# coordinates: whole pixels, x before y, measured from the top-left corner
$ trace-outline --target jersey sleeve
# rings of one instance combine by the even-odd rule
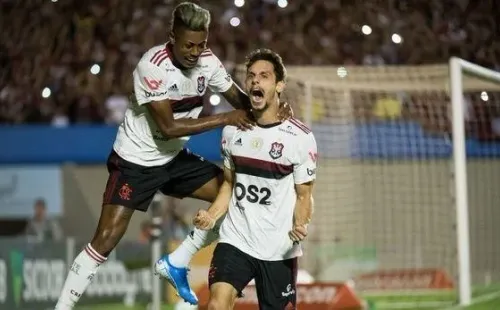
[[[208,82],[209,87],[212,92],[223,93],[227,91],[232,86],[233,82],[230,74],[228,74],[225,68],[219,59],[213,54],[214,62],[214,68]]]
[[[159,101],[167,99],[172,99],[168,91],[167,84],[168,86],[167,75],[167,71],[150,62],[147,58],[142,58],[139,62],[135,69],[133,74],[134,82],[134,90],[137,103],[140,105],[154,101]]]
[[[312,132],[303,137],[300,143],[301,145],[297,147],[297,161],[294,165],[294,169],[293,173],[294,179],[295,184],[301,184],[306,183],[312,181],[316,179],[317,151],[316,141]]]
[[[221,148],[224,165],[227,168],[231,170],[235,170],[234,165],[230,148],[231,144],[235,131],[235,127],[231,126],[227,126],[223,128],[221,143]]]

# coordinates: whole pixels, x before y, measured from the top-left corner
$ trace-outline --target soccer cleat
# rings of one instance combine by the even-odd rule
[[[191,289],[187,278],[188,268],[181,268],[173,266],[169,261],[168,256],[169,255],[165,255],[156,262],[155,267],[155,274],[166,278],[169,283],[174,287],[178,294],[183,300],[192,305],[198,305],[198,300],[195,293]]]

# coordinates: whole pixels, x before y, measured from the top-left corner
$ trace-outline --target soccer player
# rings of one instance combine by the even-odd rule
[[[256,288],[260,309],[296,309],[296,287],[297,257],[303,254],[299,242],[305,238],[312,213],[312,189],[316,173],[317,148],[313,133],[301,122],[292,118],[282,122],[278,117],[279,97],[283,90],[286,72],[280,56],[271,50],[261,49],[250,54],[247,59],[247,72],[245,86],[250,98],[257,126],[253,131],[244,131],[232,126],[226,126],[223,131],[222,146],[224,161],[224,180],[217,197],[208,210],[200,210],[192,221],[199,229],[211,229],[219,218],[227,213],[220,227],[220,240],[214,251],[209,273],[210,298],[208,309],[213,310],[231,309],[236,298],[251,280],[255,279]]]
[[[210,22],[210,13],[197,5],[185,2],[178,5],[173,12],[169,42],[152,48],[144,54],[133,72],[135,98],[126,112],[125,119],[119,127],[116,139],[107,162],[109,177],[103,197],[102,211],[93,239],[75,259],[69,272],[56,306],[56,310],[68,310],[73,308],[97,272],[100,265],[104,263],[123,235],[135,210],[146,211],[153,197],[158,190],[165,194],[179,198],[188,197],[213,202],[223,181],[223,173],[219,167],[183,149],[184,145],[191,135],[226,125],[233,125],[243,129],[252,128],[254,122],[249,115],[250,104],[248,96],[234,83],[219,60],[207,47],[208,30]],[[187,267],[193,255],[200,249],[218,238],[217,232],[209,232],[195,229],[174,252],[161,258],[156,265],[156,272],[165,277],[173,284],[182,298],[192,304],[197,304],[197,298],[190,288],[187,278]],[[198,119],[207,87],[222,94],[238,110]],[[285,105],[283,110],[284,116],[292,112]]]

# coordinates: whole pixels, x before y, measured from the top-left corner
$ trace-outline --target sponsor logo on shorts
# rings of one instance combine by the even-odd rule
[[[295,289],[292,288],[291,284],[288,284],[286,288],[286,291],[281,293],[283,297],[287,297],[291,295],[295,294]]]

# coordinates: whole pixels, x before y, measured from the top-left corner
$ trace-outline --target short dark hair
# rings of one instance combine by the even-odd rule
[[[211,21],[210,12],[196,4],[189,2],[183,2],[176,6],[172,14],[171,21],[171,30],[172,32],[180,27],[183,27],[189,30],[194,31],[204,31],[208,30]]]
[[[257,61],[262,60],[267,61],[273,64],[274,70],[276,77],[276,82],[285,82],[286,78],[286,69],[283,63],[281,56],[277,53],[269,49],[262,48],[253,51],[246,57],[246,61],[245,65],[247,70]]]

